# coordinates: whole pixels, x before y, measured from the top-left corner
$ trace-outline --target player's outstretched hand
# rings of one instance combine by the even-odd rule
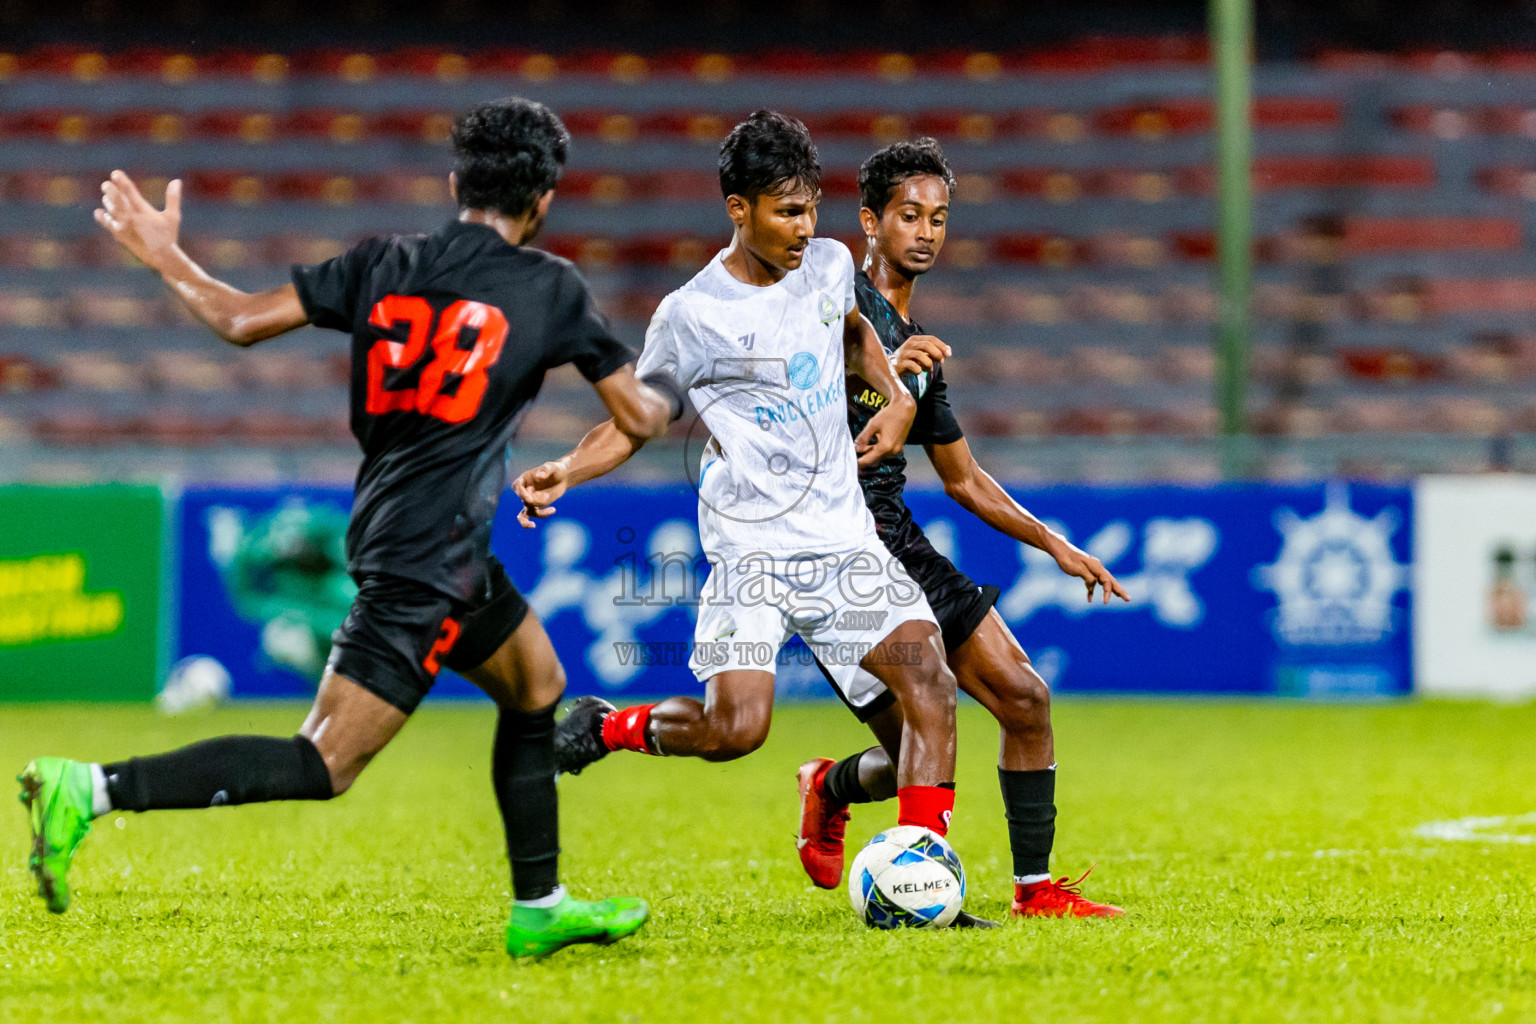
[[[1080,578],[1085,582],[1088,602],[1092,603],[1097,588],[1102,588],[1103,603],[1108,604],[1112,593],[1127,602],[1130,598],[1116,578],[1107,570],[1099,559],[1088,554],[1059,536],[1049,551],[1063,572]]]
[[[855,448],[860,466],[873,466],[903,446],[915,415],[916,403],[902,387],[898,391],[903,400],[888,404],[873,416],[855,438]]]
[[[898,376],[904,374],[916,374],[932,370],[935,364],[952,355],[952,348],[938,338],[930,335],[915,335],[908,338],[892,355],[892,368]]]
[[[177,246],[181,216],[181,180],[173,180],[166,186],[166,207],[159,211],[147,201],[131,178],[120,170],[114,170],[107,181],[101,183],[102,205],[94,211],[94,217],[113,237],[119,244],[144,263],[154,266],[157,257]]]
[[[518,515],[518,521],[525,529],[537,528],[534,519],[545,518],[554,514],[556,510],[552,503],[564,494],[567,488],[568,470],[562,462],[552,461],[521,473],[513,482],[512,490],[523,503],[523,508]]]

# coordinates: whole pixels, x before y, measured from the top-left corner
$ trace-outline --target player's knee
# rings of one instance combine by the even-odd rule
[[[904,708],[918,710],[927,714],[935,713],[953,716],[957,702],[957,683],[953,674],[942,658],[934,657],[924,659],[912,667],[907,678],[906,695],[902,702]]]
[[[524,682],[522,691],[518,693],[512,703],[513,710],[527,711],[545,708],[559,701],[564,694],[568,682],[564,666],[555,658],[552,666],[545,667],[536,678],[529,678]]]
[[[993,688],[999,699],[997,706],[999,722],[1010,734],[1048,729],[1050,725],[1050,691],[1044,680],[1026,664],[1009,674],[1004,684]]]

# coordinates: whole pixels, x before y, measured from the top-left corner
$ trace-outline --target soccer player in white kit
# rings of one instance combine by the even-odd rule
[[[685,286],[666,297],[654,315],[636,372],[644,379],[677,379],[711,432],[698,481],[700,538],[711,571],[703,590],[690,667],[707,690],[704,702],[684,696],[620,710],[596,697],[581,698],[557,731],[557,759],[563,771],[577,771],[615,749],[724,762],[757,749],[769,733],[777,652],[796,633],[811,647],[844,700],[856,708],[880,695],[876,679],[895,695],[905,723],[898,764],[899,822],[946,833],[954,800],[956,682],[946,663],[938,626],[922,591],[880,541],[856,478],[858,463],[874,464],[903,445],[916,404],[893,373],[882,345],[857,308],[853,257],[841,242],[813,237],[821,176],[816,150],[803,123],[777,113],[759,110],[733,129],[720,150],[720,178],[734,240]],[[520,521],[531,527],[569,487],[603,475],[624,462],[644,443],[607,422],[594,429],[566,456],[521,474],[512,486],[526,506]],[[845,375],[851,369],[889,399],[856,439],[846,427]]]

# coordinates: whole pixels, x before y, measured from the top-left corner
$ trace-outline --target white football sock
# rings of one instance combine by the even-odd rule
[[[1049,881],[1051,877],[1049,873],[1035,874],[1021,876],[1014,876],[1015,883],[1026,886]]]
[[[563,885],[557,885],[549,895],[533,900],[516,900],[515,905],[519,906],[546,909],[554,907],[564,899],[566,893]]]
[[[108,813],[113,810],[109,796],[106,777],[102,765],[93,762],[90,766],[93,788],[93,816],[99,817]]]

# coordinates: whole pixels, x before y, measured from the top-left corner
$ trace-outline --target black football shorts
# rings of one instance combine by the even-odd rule
[[[345,676],[407,714],[412,713],[432,687],[441,666],[462,672],[482,665],[526,618],[529,606],[494,555],[488,561],[484,581],[475,599],[465,605],[416,580],[380,574],[364,576],[359,582],[359,592],[343,624],[334,633],[328,669]]]
[[[975,632],[995,604],[1000,594],[1000,588],[992,585],[979,585],[954,565],[952,561],[935,549],[925,536],[919,536],[908,542],[898,557],[904,567],[922,589],[939,624],[946,652],[954,652]]]

